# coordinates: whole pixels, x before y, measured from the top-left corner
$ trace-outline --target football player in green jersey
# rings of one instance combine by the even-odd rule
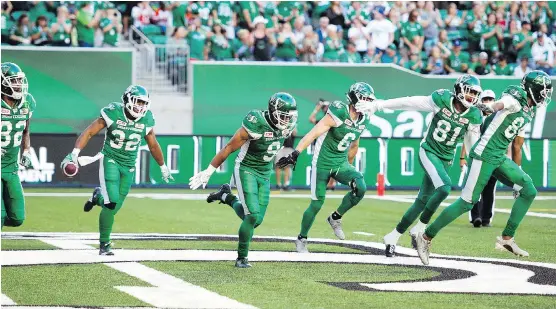
[[[274,157],[283,146],[283,142],[293,131],[297,122],[297,105],[295,99],[288,93],[278,92],[269,99],[267,111],[251,110],[243,120],[242,125],[236,132],[228,144],[215,155],[208,167],[190,178],[190,188],[194,190],[202,186],[205,187],[214,171],[225,161],[230,154],[240,149],[240,152],[236,158],[233,178],[238,190],[238,197],[232,194],[229,184],[224,184],[219,191],[210,194],[207,198],[207,202],[219,201],[232,207],[242,222],[239,231],[238,256],[235,266],[241,268],[251,268],[247,258],[250,244],[255,228],[261,224],[264,218],[269,201],[270,191],[270,177],[273,167]]]
[[[529,73],[524,76],[520,85],[512,85],[507,87],[501,98],[492,105],[477,104],[478,108],[492,113],[484,122],[484,132],[470,151],[471,163],[465,182],[461,197],[442,212],[433,223],[417,236],[416,241],[417,251],[423,263],[428,266],[431,241],[441,229],[456,219],[462,214],[470,210],[479,199],[480,194],[493,174],[499,181],[513,188],[518,194],[505,228],[496,241],[496,248],[509,251],[519,256],[529,256],[528,252],[519,248],[514,239],[515,232],[536,196],[537,191],[530,177],[514,162],[505,156],[509,145],[523,128],[532,121],[538,107],[549,103],[553,91],[550,77],[544,72],[536,70]]]
[[[70,161],[76,164],[84,164],[84,157],[79,158],[80,151],[85,148],[90,139],[106,127],[106,135],[102,151],[95,157],[100,158],[99,177],[100,187],[95,189],[91,198],[85,204],[84,209],[87,213],[96,205],[103,207],[99,216],[100,248],[99,255],[113,255],[111,248],[110,236],[114,222],[114,217],[121,208],[134,180],[136,160],[141,142],[144,138],[152,155],[160,167],[163,180],[167,183],[173,179],[168,168],[165,163],[163,154],[154,132],[155,119],[149,108],[150,104],[149,92],[143,87],[138,85],[130,85],[122,96],[122,102],[112,103],[100,111],[100,116],[88,126],[76,141],[74,150],[64,158],[62,166]]]
[[[2,225],[16,227],[23,224],[25,217],[25,204],[23,190],[18,174],[19,164],[30,168],[31,162],[29,154],[30,144],[29,126],[31,116],[37,104],[32,95],[28,93],[28,83],[24,72],[15,63],[5,62],[1,64],[1,97],[2,101],[1,118],[1,192],[2,197],[1,204],[1,213]],[[20,147],[22,149],[20,158]]]
[[[336,101],[330,104],[326,116],[320,120],[317,124],[298,144],[294,152],[287,156],[280,159],[276,166],[280,168],[290,165],[295,165],[300,152],[304,150],[317,138],[317,142],[314,147],[311,174],[311,193],[312,201],[303,215],[300,232],[295,242],[297,251],[302,253],[308,252],[307,245],[308,233],[317,215],[324,203],[327,183],[331,177],[339,182],[350,186],[351,191],[345,195],[339,207],[326,219],[339,239],[346,239],[342,227],[342,216],[353,207],[359,203],[366,193],[366,184],[362,175],[352,164],[358,150],[360,134],[365,130],[369,120],[368,115],[355,111],[355,105],[360,101],[369,102],[375,100],[374,90],[368,83],[358,82],[351,86],[347,94],[347,103]]]
[[[359,110],[373,112],[386,108],[394,110],[401,109],[434,112],[433,117],[422,141],[419,153],[419,161],[425,173],[421,187],[416,200],[406,212],[394,230],[383,237],[386,248],[385,253],[387,257],[395,256],[395,247],[400,237],[419,216],[419,221],[409,232],[412,238],[412,243],[415,244],[415,238],[418,233],[422,232],[441,203],[450,193],[452,184],[448,172],[453,162],[457,146],[463,140],[469,149],[479,138],[482,119],[481,111],[474,106],[477,102],[482,90],[479,79],[470,75],[461,75],[454,85],[454,93],[445,89],[435,91],[429,96],[421,96],[405,97],[382,101],[378,100],[371,103],[361,103],[355,107]]]

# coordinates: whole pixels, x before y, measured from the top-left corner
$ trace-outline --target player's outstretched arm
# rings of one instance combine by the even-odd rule
[[[350,164],[354,164],[353,163],[358,151],[360,139],[357,139],[351,143],[350,148],[348,154],[348,161]]]
[[[25,128],[23,132],[22,141],[21,146],[22,144],[21,159],[21,164],[26,168],[31,166],[30,152],[30,132],[29,128],[30,124],[29,118],[26,122],[26,124]]]
[[[160,167],[163,181],[167,183],[174,180],[170,172],[170,169],[166,166],[161,148],[157,140],[153,128],[146,136],[145,139],[152,156]]]
[[[249,134],[245,128],[241,127],[242,128],[238,129],[232,138],[214,157],[208,167],[204,170],[196,174],[189,179],[189,185],[192,190],[194,190],[202,186],[205,187],[214,171],[225,161],[230,154],[236,151],[244,144],[250,139]]]
[[[62,164],[66,161],[71,161],[78,165],[78,157],[81,150],[85,148],[92,136],[97,134],[107,126],[105,120],[99,117],[88,126],[80,135],[76,141],[72,153],[68,154],[65,158]]]
[[[292,165],[295,170],[295,165],[300,152],[304,151],[316,138],[328,131],[331,127],[335,127],[336,123],[330,114],[328,114],[320,120],[317,124],[310,132],[306,134],[298,144],[296,148],[292,153],[287,156],[280,158],[278,162],[276,163],[276,167],[282,169],[288,166]]]
[[[365,112],[371,114],[385,109],[396,110],[419,111],[431,112],[435,111],[435,104],[433,101],[431,96],[411,96],[409,97],[404,97],[386,100],[362,101],[358,102],[355,107],[358,112]]]

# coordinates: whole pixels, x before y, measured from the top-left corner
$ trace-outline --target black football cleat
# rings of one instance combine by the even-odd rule
[[[476,228],[480,228],[482,224],[482,222],[481,218],[475,218],[477,219],[473,220],[473,226]]]
[[[113,256],[114,254],[112,250],[111,251],[112,244],[111,242],[107,243],[100,242],[99,253],[99,255],[108,256]]]
[[[99,197],[101,193],[101,189],[100,187],[96,187],[93,192],[91,199],[86,201],[86,202],[83,209],[84,209],[85,212],[89,212],[96,204],[97,206],[98,197]]]
[[[251,268],[252,266],[249,262],[247,258],[237,258],[235,263],[235,267],[240,268]]]
[[[207,198],[206,201],[209,203],[216,202],[214,201],[219,201],[220,203],[224,203],[224,201],[222,199],[223,194],[231,194],[231,188],[229,184],[224,184],[220,187],[219,191],[210,193]]]
[[[385,253],[386,257],[394,257],[396,256],[395,251],[395,245],[386,245],[386,248]]]

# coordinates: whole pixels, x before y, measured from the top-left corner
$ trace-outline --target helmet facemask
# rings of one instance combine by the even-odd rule
[[[456,95],[457,98],[459,102],[461,102],[464,106],[468,108],[474,106],[478,101],[482,90],[477,86],[469,85],[460,83],[459,86],[460,90]]]
[[[527,91],[529,96],[535,104],[537,106],[545,106],[549,104],[550,103],[553,90],[551,86],[551,84],[546,84],[545,80],[543,78],[543,89],[537,92],[533,91],[532,87],[528,87]]]
[[[125,103],[125,107],[128,113],[132,116],[137,120],[145,116],[150,107],[150,101],[149,97],[143,96],[135,96],[127,93],[127,102]]]
[[[1,93],[16,100],[22,100],[28,92],[28,84],[26,76],[23,72],[19,72],[15,75],[11,76],[5,76],[3,73],[1,77],[2,78],[1,85],[2,90]]]
[[[271,116],[275,122],[274,123],[278,129],[284,130],[287,129],[292,129],[296,122],[297,122],[298,112],[296,111],[288,111],[286,112],[274,109],[276,110],[272,111]]]

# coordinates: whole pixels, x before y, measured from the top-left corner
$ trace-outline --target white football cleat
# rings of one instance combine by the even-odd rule
[[[504,251],[508,251],[518,256],[529,257],[529,253],[526,251],[519,248],[515,242],[514,238],[509,239],[505,240],[500,236],[498,236],[496,241],[495,248]]]
[[[411,243],[413,248],[416,249],[416,240],[417,236],[420,232],[424,232],[426,228],[426,224],[424,224],[419,221],[417,224],[410,229],[409,234],[411,238]]]
[[[428,265],[429,263],[429,257],[430,253],[431,241],[424,238],[424,234],[423,232],[419,232],[416,238],[416,250],[421,260],[424,265]]]
[[[334,232],[334,233],[338,239],[343,240],[345,239],[345,235],[342,229],[342,219],[340,219],[336,220],[332,219],[332,213],[327,219],[327,221],[330,225]]]
[[[295,241],[296,251],[299,253],[309,253],[308,249],[307,248],[308,241],[306,238],[302,238],[300,239],[296,239]]]

